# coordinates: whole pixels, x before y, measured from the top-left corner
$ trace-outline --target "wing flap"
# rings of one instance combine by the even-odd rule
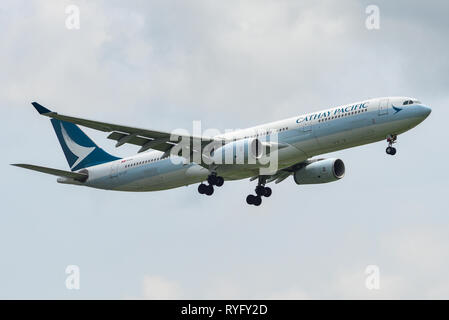
[[[126,143],[135,145],[139,146],[143,146],[145,144],[150,141],[152,141],[155,139],[151,139],[144,137],[140,136],[134,133],[134,134],[123,133],[115,131],[114,131],[106,138],[117,141],[116,147],[118,147]]]
[[[137,152],[142,152],[147,150],[151,148],[162,151],[167,151],[173,146],[170,143],[169,139],[165,138],[156,139],[154,138],[149,138],[138,135],[134,133],[130,134],[114,131],[106,138],[117,141],[116,148],[124,144],[131,144],[141,146],[141,149]]]

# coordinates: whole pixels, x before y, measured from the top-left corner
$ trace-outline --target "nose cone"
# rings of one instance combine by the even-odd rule
[[[420,108],[420,113],[424,119],[428,117],[429,116],[431,112],[431,108],[427,106],[421,105]]]

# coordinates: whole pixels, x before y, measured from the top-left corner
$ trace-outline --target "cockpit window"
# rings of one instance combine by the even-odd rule
[[[417,104],[421,104],[421,102],[417,100],[407,100],[403,102],[403,105]]]

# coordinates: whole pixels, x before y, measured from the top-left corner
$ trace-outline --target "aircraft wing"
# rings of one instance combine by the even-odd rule
[[[293,173],[287,169],[289,168],[286,169],[283,169],[279,170],[275,173],[273,175],[265,176],[265,182],[268,183],[273,182],[273,181],[277,184],[283,181],[287,178]],[[253,181],[259,178],[259,176],[254,176],[250,178],[250,181]]]
[[[87,180],[88,176],[87,174],[68,171],[56,169],[45,167],[27,164],[10,164],[14,166],[23,168],[40,172],[57,176],[71,178],[82,182],[86,180]]]
[[[178,140],[172,139],[172,134],[167,132],[143,129],[97,121],[63,115],[53,112],[36,102],[31,103],[41,115],[91,128],[105,132],[111,132],[107,138],[117,141],[116,148],[126,143],[133,144],[141,147],[138,152],[142,152],[151,149],[167,152],[175,145],[179,143],[183,139],[190,139],[190,146],[201,145],[201,147],[213,141],[213,138],[181,135],[177,135]],[[195,140],[200,143],[201,144],[194,144]]]

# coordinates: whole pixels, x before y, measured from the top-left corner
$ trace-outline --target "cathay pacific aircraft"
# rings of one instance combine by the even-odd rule
[[[361,101],[250,128],[211,136],[162,132],[84,119],[58,114],[35,102],[31,103],[41,115],[49,117],[71,170],[69,171],[27,164],[12,164],[20,167],[58,176],[57,182],[108,190],[125,191],[157,191],[199,183],[198,192],[209,196],[214,193],[214,187],[220,187],[227,181],[246,179],[257,180],[256,193],[246,196],[246,202],[251,205],[260,206],[263,197],[269,197],[273,190],[266,185],[272,182],[277,184],[292,175],[296,184],[316,184],[332,182],[344,178],[345,166],[342,160],[335,158],[312,158],[323,154],[384,140],[387,144],[386,153],[393,156],[397,152],[394,146],[399,135],[411,129],[426,119],[431,112],[430,108],[414,98],[404,97],[387,97]],[[117,141],[116,147],[126,144],[141,146],[139,152],[129,157],[121,158],[111,155],[95,144],[77,125],[110,133],[108,138]]]

